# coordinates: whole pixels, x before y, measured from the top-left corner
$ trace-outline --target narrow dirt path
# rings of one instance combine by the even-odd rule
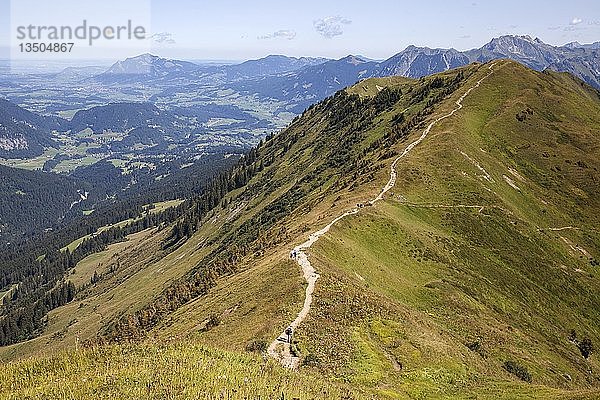
[[[404,202],[403,204],[409,207],[421,208],[440,209],[462,209],[460,208],[469,209],[478,209],[479,213],[483,213],[484,209],[495,209],[503,211],[507,214],[512,215],[512,212],[500,206],[492,205],[467,205],[459,204],[455,205],[435,204],[424,204]]]
[[[294,331],[306,317],[309,313],[312,302],[312,297],[315,287],[316,282],[319,276],[309,260],[306,252],[312,245],[318,241],[320,237],[327,233],[335,223],[348,216],[359,213],[358,207],[346,212],[335,219],[322,229],[316,232],[312,233],[307,241],[294,248],[291,253],[293,257],[301,268],[307,284],[304,305],[294,321],[291,322],[289,326]],[[405,149],[392,163],[390,169],[390,179],[376,198],[367,203],[373,205],[384,198],[385,194],[394,187],[397,179],[396,167],[399,162],[427,137],[433,127],[441,121],[450,117],[463,108],[462,101],[476,88],[493,73],[493,67],[497,64],[494,63],[489,66],[489,72],[471,87],[455,102],[456,106],[452,111],[436,119],[428,125],[419,138],[408,145]],[[288,341],[288,335],[284,330],[269,346],[267,351],[268,355],[277,360],[285,367],[292,369],[297,368],[300,360],[298,356],[292,353],[291,345]]]
[[[554,231],[573,230],[580,230],[580,228],[571,226],[564,226],[566,227],[554,228],[540,228],[537,230],[541,231],[546,230],[550,231]]]

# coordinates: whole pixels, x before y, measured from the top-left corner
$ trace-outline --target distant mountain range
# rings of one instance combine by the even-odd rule
[[[99,81],[106,83],[118,83],[123,81],[163,79],[186,76],[191,79],[199,79],[209,77],[216,78],[220,76],[224,82],[228,82],[259,79],[258,83],[250,82],[240,86],[250,88],[264,86],[261,82],[267,77],[276,83],[287,77],[289,81],[314,75],[310,82],[295,81],[300,84],[317,84],[316,91],[328,92],[327,85],[338,90],[362,78],[396,75],[417,78],[465,65],[472,62],[487,62],[494,59],[505,58],[517,61],[533,69],[541,71],[547,68],[555,69],[561,73],[561,65],[571,65],[565,72],[573,72],[579,78],[600,89],[600,52],[600,42],[590,44],[570,43],[560,47],[549,45],[537,38],[507,35],[492,40],[480,48],[461,52],[454,49],[433,49],[426,47],[409,46],[404,50],[386,60],[378,62],[359,56],[350,56],[337,60],[304,57],[298,58],[275,55],[234,65],[204,66],[185,61],[171,60],[148,54],[142,55],[117,62],[105,72],[94,77]],[[597,68],[577,68],[572,66],[579,63],[594,66]],[[286,88],[286,92],[293,96],[299,92]],[[281,91],[281,87],[275,84],[275,91]],[[311,93],[319,97],[318,93]]]
[[[570,73],[600,90],[600,42],[585,44],[574,42],[559,47],[547,44],[537,38],[509,35],[495,38],[480,48],[464,51],[447,49],[410,46],[386,60],[379,61],[360,56],[352,55],[337,60],[305,57],[298,58],[276,55],[232,65],[197,64],[192,62],[168,59],[149,54],[144,54],[117,62],[104,72],[93,74],[93,69],[67,69],[55,77],[58,82],[63,79],[112,87],[127,95],[139,95],[141,101],[160,102],[171,102],[178,97],[187,98],[196,93],[206,102],[214,102],[213,95],[219,93],[238,94],[248,99],[271,100],[280,103],[275,114],[284,111],[299,114],[307,107],[360,80],[372,77],[399,76],[418,78],[466,65],[473,62],[487,62],[494,59],[505,58],[515,60],[528,67],[540,71],[547,69]],[[159,87],[160,91],[144,97],[140,88]]]
[[[290,73],[260,77],[232,83],[228,85],[234,90],[248,95],[253,94],[263,98],[269,98],[296,104],[288,110],[299,114],[309,105],[327,97],[339,90],[353,84],[362,78],[373,77],[376,73],[376,63],[367,61],[355,56],[349,56],[339,60],[329,60],[324,63],[304,68]]]
[[[573,42],[569,43],[563,47],[574,49],[577,48],[596,49],[600,49],[600,41],[590,44],[581,44],[578,42]]]
[[[270,55],[266,57],[258,60],[251,60],[235,65],[225,66],[218,68],[226,74],[229,80],[246,79],[250,77],[258,77],[285,73],[300,70],[307,67],[321,64],[328,61],[328,59],[322,58],[315,58],[305,57],[297,58],[280,55]]]
[[[108,70],[94,78],[97,82],[106,84],[119,83],[128,83],[137,81],[160,80],[164,81],[169,79],[186,77],[190,80],[196,80],[208,77],[213,81],[234,81],[262,76],[279,74],[299,70],[306,67],[320,64],[327,61],[327,59],[302,57],[298,58],[276,55],[271,55],[261,59],[247,61],[240,64],[228,65],[198,65],[187,61],[171,60],[148,54],[145,54],[120,61],[112,65]]]
[[[599,43],[588,45],[573,43],[558,48],[527,36],[504,36],[494,39],[480,48],[462,52],[454,49],[432,49],[425,47],[410,46],[401,52],[382,62],[373,62],[352,55],[338,60],[331,60],[319,65],[307,67],[291,73],[258,78],[234,84],[233,88],[247,94],[255,93],[265,97],[286,101],[297,101],[296,111],[328,96],[339,90],[364,78],[396,75],[414,78],[418,78],[469,64],[473,62],[486,62],[496,59],[505,58],[515,60],[528,67],[540,71],[550,69],[560,72],[568,72],[600,90],[600,56]]]
[[[385,61],[376,61],[352,55],[336,60],[304,57],[298,58],[275,55],[234,65],[199,65],[188,61],[172,60],[146,54],[120,61],[99,74],[97,67],[69,68],[54,77],[57,81],[84,82],[101,85],[108,85],[123,93],[123,100],[115,102],[105,98],[107,105],[90,107],[75,114],[71,121],[36,115],[6,101],[0,101],[0,157],[15,157],[40,155],[44,147],[53,145],[50,134],[54,130],[78,132],[89,127],[95,132],[110,130],[124,132],[139,128],[130,139],[149,144],[164,143],[165,135],[176,138],[182,130],[181,124],[194,119],[195,125],[184,131],[211,131],[204,125],[212,118],[230,118],[229,129],[270,129],[272,122],[262,120],[243,108],[257,99],[264,103],[275,102],[274,116],[284,111],[299,114],[307,107],[360,80],[372,77],[401,76],[418,78],[476,62],[487,62],[494,59],[509,58],[538,71],[547,69],[570,73],[600,90],[600,42],[585,44],[574,42],[558,47],[527,36],[503,36],[494,39],[480,48],[466,51],[410,46]],[[214,97],[221,93],[251,99],[238,105],[218,106]],[[143,96],[141,88],[161,89],[150,96]],[[178,98],[189,99],[184,103],[176,102]],[[149,103],[140,104],[141,102],[160,103],[159,108]],[[129,141],[123,141],[122,146],[130,145]],[[71,99],[75,104],[81,100]]]
[[[200,66],[191,62],[166,59],[148,53],[138,56],[119,61],[114,64],[105,72],[96,76],[94,79],[100,83],[108,84],[113,83],[124,83],[142,80],[172,78],[184,74],[189,74],[200,69]]]

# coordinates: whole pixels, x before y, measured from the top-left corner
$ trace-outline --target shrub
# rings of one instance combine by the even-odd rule
[[[516,362],[511,360],[506,360],[503,365],[503,368],[510,373],[516,376],[520,379],[526,382],[531,383],[532,379],[531,375],[527,369],[527,368],[521,365]]]
[[[201,330],[205,332],[206,332],[219,325],[221,321],[219,317],[215,314],[210,314],[210,315],[206,321],[206,323],[202,329]]]
[[[268,343],[263,339],[255,339],[246,344],[245,350],[248,352],[266,353],[268,347]]]
[[[321,360],[313,353],[309,353],[302,359],[302,364],[306,366],[317,366],[320,364]]]
[[[594,351],[594,347],[592,342],[590,338],[585,338],[580,342],[578,343],[578,347],[582,355],[585,359],[588,359],[593,351]]]
[[[577,343],[577,334],[575,330],[573,329],[572,329],[569,335],[569,341],[573,343]]]
[[[293,341],[293,342],[290,346],[290,351],[291,355],[295,357],[299,357],[301,356],[301,352],[297,341]]]
[[[486,358],[487,354],[480,341],[476,339],[476,341],[466,344],[467,348],[472,351],[478,353],[482,358]]]

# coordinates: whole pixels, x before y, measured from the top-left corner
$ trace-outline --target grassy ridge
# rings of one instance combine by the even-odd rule
[[[464,100],[465,108],[455,117],[444,122],[398,166],[398,183],[386,203],[343,221],[315,246],[312,257],[324,277],[318,289],[317,309],[300,341],[311,365],[369,386],[387,385],[391,391],[431,397],[439,390],[457,397],[473,393],[500,393],[506,398],[529,398],[576,397],[576,389],[598,387],[600,366],[595,355],[586,360],[569,336],[571,330],[600,344],[599,296],[600,272],[594,262],[600,255],[597,226],[598,194],[600,98],[564,75],[534,73],[515,63],[507,63]],[[522,383],[504,367],[507,361],[516,362],[531,374],[532,384]],[[542,228],[571,226],[577,228],[551,232]],[[572,389],[574,393],[547,390],[540,386]],[[592,390],[590,398],[599,396]]]
[[[57,356],[4,365],[0,373],[0,399],[87,399],[91,398],[130,399],[244,399],[248,398],[281,399],[321,399],[370,398],[343,385],[333,383],[316,376],[296,373],[282,368],[274,362],[257,355],[224,352],[193,344],[186,343],[165,345],[148,344],[116,346],[107,346],[63,353]]]

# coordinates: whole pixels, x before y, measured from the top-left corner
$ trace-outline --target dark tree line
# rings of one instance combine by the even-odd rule
[[[190,208],[193,201],[184,202],[181,206],[168,209],[158,214],[150,214],[142,205],[156,201],[172,199],[183,193],[202,193],[207,181],[223,164],[216,163],[214,166],[202,165],[190,168],[168,180],[159,192],[145,186],[146,192],[140,188],[128,194],[127,198],[106,202],[90,215],[77,218],[66,223],[59,229],[48,232],[39,232],[8,245],[0,245],[0,292],[12,288],[11,294],[0,308],[0,345],[10,344],[33,337],[42,329],[47,312],[72,300],[72,295],[55,297],[62,292],[61,287],[70,287],[68,282],[62,282],[66,272],[88,255],[104,250],[110,244],[122,240],[125,236],[145,229],[169,224],[181,217],[182,213]],[[79,238],[93,234],[101,227],[130,219],[138,219],[123,228],[112,228],[83,241],[73,253],[59,250]],[[61,181],[72,182],[74,192],[77,180],[49,174],[45,178],[49,185],[55,185],[65,191],[60,185]],[[51,209],[54,199],[47,199],[48,207],[35,206],[42,210]],[[68,292],[74,292],[72,287]]]
[[[44,249],[37,247],[38,251],[45,251],[42,256],[35,259],[31,255],[19,257],[19,254],[13,253],[13,259],[3,253],[0,271],[0,282],[5,290],[14,285],[9,297],[5,298],[0,311],[0,345],[8,345],[35,337],[42,329],[48,312],[73,300],[77,288],[69,281],[65,281],[66,273],[85,257],[103,250],[109,245],[122,240],[129,235],[153,227],[157,227],[171,223],[179,217],[180,209],[174,208],[158,214],[145,213],[143,217],[123,227],[114,227],[86,239],[72,252],[51,246]]]

